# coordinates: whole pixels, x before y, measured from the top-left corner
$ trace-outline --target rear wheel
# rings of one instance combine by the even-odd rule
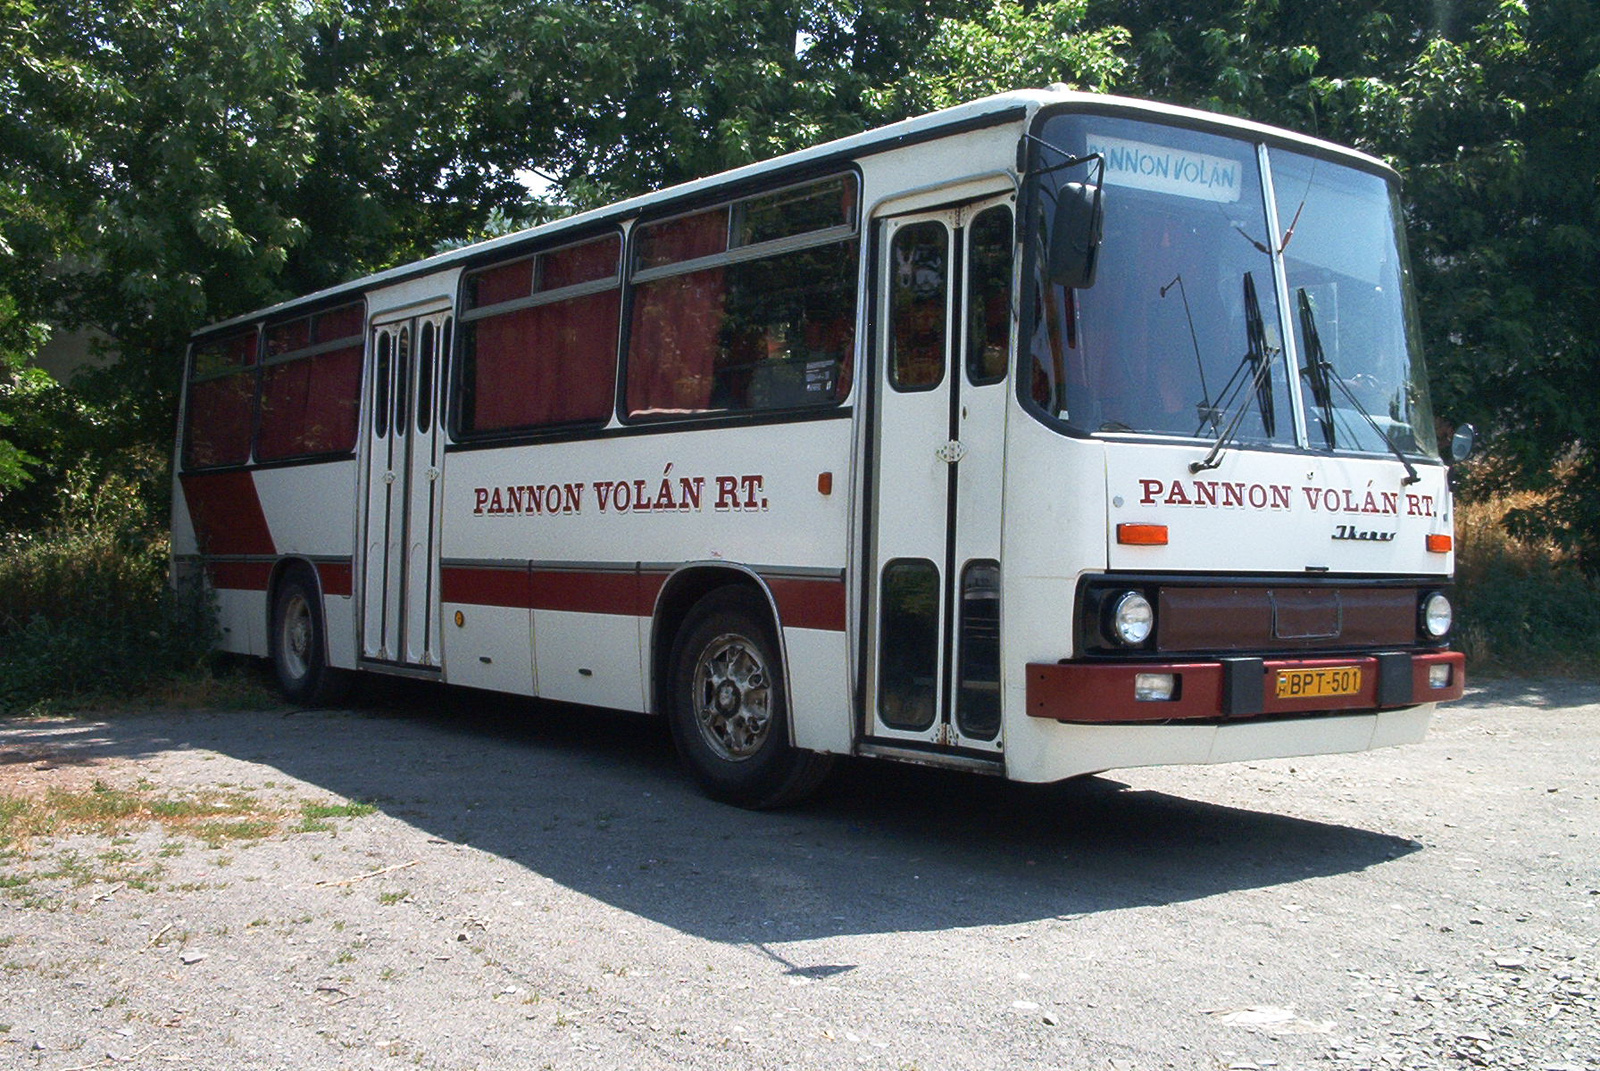
[[[831,769],[833,757],[796,748],[790,744],[786,696],[775,633],[763,601],[749,588],[725,587],[711,592],[691,609],[673,647],[668,717],[677,748],[707,794],[722,801],[753,808],[769,808],[797,802],[814,792]]]
[[[278,589],[274,603],[271,638],[271,655],[281,690],[293,703],[310,706],[327,705],[344,697],[350,690],[351,674],[326,665],[323,619],[315,582],[306,569],[297,568],[284,578]]]

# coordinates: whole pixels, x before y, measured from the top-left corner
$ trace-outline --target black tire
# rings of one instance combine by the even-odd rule
[[[687,614],[672,650],[667,716],[677,749],[706,794],[720,801],[752,809],[773,808],[798,802],[816,791],[833,766],[833,756],[795,748],[790,744],[786,692],[775,632],[765,602],[750,588],[728,586],[707,593]]]
[[[271,658],[281,690],[291,702],[304,706],[327,706],[348,696],[352,683],[352,673],[327,666],[324,625],[318,588],[308,570],[296,567],[281,582],[274,597],[270,639]]]

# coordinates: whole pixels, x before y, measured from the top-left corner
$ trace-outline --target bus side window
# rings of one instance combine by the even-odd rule
[[[358,302],[315,315],[270,326],[266,333],[266,358],[263,365],[256,458],[265,461],[353,451],[356,442],[361,381],[364,306]]]
[[[456,386],[456,434],[468,435],[578,424],[604,424],[614,409],[617,340],[621,305],[620,277],[621,237],[613,233],[504,265],[492,266],[468,276]],[[441,365],[449,356],[448,326],[438,359]]]
[[[1013,262],[1012,215],[1009,206],[997,205],[980,212],[969,228],[970,263],[968,271],[966,365],[968,380],[975,385],[998,382],[1005,377],[1010,353],[1012,269]]]
[[[855,179],[841,176],[748,198],[713,209],[640,226],[636,250],[627,369],[627,414],[646,418],[819,406],[841,402],[850,392],[859,248],[855,218]]]
[[[373,405],[375,438],[384,438],[388,433],[391,350],[391,335],[386,331],[379,333],[375,366]]]
[[[256,331],[254,327],[246,331],[196,345],[193,352],[186,415],[184,465],[188,469],[243,464],[249,460],[252,414],[256,384]]]
[[[432,399],[435,359],[435,329],[432,321],[423,325],[421,335],[417,387],[416,420],[417,432],[425,434],[431,429],[433,406]]]
[[[884,723],[896,729],[920,731],[934,724],[937,688],[937,658],[939,634],[939,571],[931,560],[905,558],[888,562],[882,570],[878,689],[880,714]]]
[[[403,436],[407,429],[409,410],[409,400],[411,344],[411,336],[409,326],[402,326],[399,332],[396,345],[393,371],[394,383],[394,410],[393,427],[397,436]]]
[[[892,386],[901,391],[927,390],[937,386],[944,377],[948,264],[948,234],[944,225],[936,221],[924,221],[900,228],[893,237],[889,303],[890,307],[889,369]]]

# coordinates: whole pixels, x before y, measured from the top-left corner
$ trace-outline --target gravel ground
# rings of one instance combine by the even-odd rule
[[[906,767],[851,764],[821,801],[789,813],[751,814],[704,801],[677,770],[665,734],[649,720],[417,687],[387,687],[357,711],[182,712],[0,722],[0,795],[34,804],[115,792],[163,800],[228,795],[278,823],[181,832],[125,820],[101,830],[22,839],[0,862],[0,1065],[23,1068],[840,1068],[1287,1069],[1508,1068],[1600,1070],[1600,684],[1545,681],[1492,683],[1440,713],[1427,743],[1368,755],[1125,772],[1042,789]],[[349,799],[377,805],[323,818]]]

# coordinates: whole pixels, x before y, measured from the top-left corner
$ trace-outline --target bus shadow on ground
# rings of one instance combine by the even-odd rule
[[[1012,924],[1169,903],[1363,869],[1417,851],[1417,842],[1374,831],[1137,790],[1102,776],[1042,787],[885,762],[846,762],[818,799],[794,810],[752,813],[704,799],[678,766],[667,732],[656,719],[454,689],[386,683],[354,711],[206,713],[113,721],[83,754],[139,756],[179,747],[205,748],[271,767],[340,796],[369,801],[433,837],[487,851],[579,893],[686,933],[712,940],[762,945],[838,935]]]

